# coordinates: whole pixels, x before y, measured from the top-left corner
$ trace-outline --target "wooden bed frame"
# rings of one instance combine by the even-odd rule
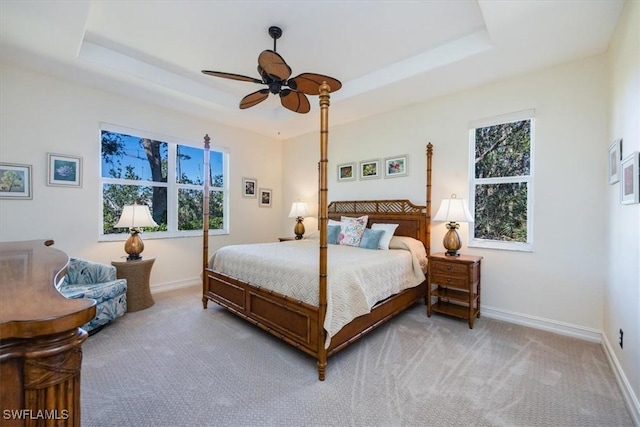
[[[326,332],[323,328],[327,302],[327,226],[328,218],[339,220],[341,216],[369,216],[369,226],[373,223],[394,223],[399,224],[394,235],[413,237],[423,242],[428,256],[430,251],[431,189],[432,145],[427,145],[427,167],[426,206],[417,206],[406,200],[337,201],[327,205],[327,164],[329,87],[324,83],[320,88],[321,123],[320,142],[320,193],[319,218],[320,240],[319,271],[319,305],[314,306],[267,289],[244,282],[209,268],[208,232],[209,224],[209,181],[205,180],[203,207],[203,307],[207,309],[208,301],[212,301],[317,359],[318,376],[321,381],[325,379],[327,358],[342,349],[420,300],[426,297],[427,281],[415,287],[407,289],[375,305],[370,313],[354,319],[333,336],[329,347],[325,348]],[[209,170],[209,137],[205,135],[205,171]]]

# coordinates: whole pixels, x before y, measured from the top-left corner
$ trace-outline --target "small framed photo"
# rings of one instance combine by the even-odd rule
[[[4,163],[0,163],[0,199],[32,199],[32,182],[31,165]]]
[[[270,208],[272,204],[272,189],[260,188],[259,191],[259,206],[262,207],[268,207]]]
[[[620,170],[621,176],[621,204],[633,204],[640,203],[640,152],[634,152],[622,161]]]
[[[361,161],[359,164],[359,176],[361,180],[370,179],[375,179],[380,177],[380,159],[375,159],[373,160]]]
[[[385,158],[384,162],[385,172],[385,178],[408,176],[408,155],[401,155],[392,157]]]
[[[242,188],[243,194],[242,192],[243,197],[252,198],[256,198],[258,189],[257,186],[257,179],[242,177]]]
[[[72,187],[80,188],[82,185],[82,158],[77,156],[64,155],[51,153],[48,153],[48,172],[47,185],[51,186]]]
[[[350,163],[346,163],[338,165],[337,169],[338,173],[337,175],[338,181],[339,182],[355,180],[355,161]]]
[[[608,180],[609,184],[613,184],[619,182],[620,178],[620,169],[622,157],[622,139],[617,139],[609,146],[608,153]]]

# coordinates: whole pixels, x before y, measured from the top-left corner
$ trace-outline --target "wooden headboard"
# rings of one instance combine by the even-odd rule
[[[330,203],[328,207],[328,218],[335,220],[340,221],[341,216],[358,217],[368,215],[368,228],[374,223],[387,223],[398,224],[398,227],[393,235],[406,236],[411,237],[422,241],[428,254],[430,253],[430,231],[428,225],[430,219],[427,211],[427,207],[415,205],[408,200],[404,199],[399,199],[395,200],[369,200],[347,201],[335,201]]]

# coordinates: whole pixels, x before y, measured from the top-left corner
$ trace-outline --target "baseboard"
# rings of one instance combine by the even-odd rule
[[[640,403],[631,386],[624,372],[621,367],[613,349],[605,334],[603,334],[603,348],[609,362],[616,376],[617,381],[620,386],[624,398],[630,411],[633,421],[636,426],[640,426]]]
[[[596,343],[602,343],[602,332],[598,330],[557,321],[494,308],[482,306],[482,316],[530,327],[580,339]]]
[[[202,284],[202,280],[198,277],[169,282],[159,284],[155,284],[152,286],[150,288],[152,294],[174,290],[185,288]]]
[[[498,320],[530,327],[601,344],[618,383],[630,413],[633,421],[636,426],[640,426],[640,403],[624,373],[606,336],[600,331],[591,328],[587,328],[566,323],[508,311],[484,306],[482,306],[482,316]]]

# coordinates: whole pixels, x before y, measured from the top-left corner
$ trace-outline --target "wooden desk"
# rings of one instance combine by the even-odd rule
[[[80,426],[80,375],[82,355],[81,345],[88,337],[87,333],[78,327],[94,318],[96,310],[95,301],[87,299],[68,299],[59,293],[56,286],[67,272],[68,257],[64,252],[45,246],[44,241],[0,242],[0,379],[0,407],[3,411],[0,421],[1,426],[53,425]],[[4,418],[8,409],[9,416]]]

